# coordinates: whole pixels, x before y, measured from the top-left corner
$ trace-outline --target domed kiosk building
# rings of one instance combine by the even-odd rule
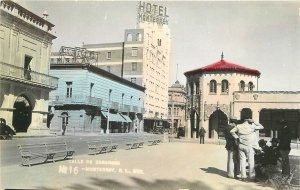
[[[221,60],[215,63],[196,69],[184,73],[187,79],[186,90],[187,88],[187,128],[188,136],[192,138],[199,138],[199,130],[202,126],[206,131],[206,138],[216,139],[224,136],[224,129],[231,117],[237,118],[238,120],[242,119],[244,115],[250,115],[254,120],[259,122],[264,126],[264,130],[260,131],[260,136],[273,137],[278,137],[277,133],[279,125],[278,121],[281,119],[286,119],[291,127],[294,137],[298,139],[300,131],[300,92],[282,91],[258,91],[258,84],[261,73],[255,69],[247,68],[237,64],[231,63],[223,59],[224,57],[222,52]]]

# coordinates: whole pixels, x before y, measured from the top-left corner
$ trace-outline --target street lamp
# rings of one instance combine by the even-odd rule
[[[133,96],[130,96],[130,105],[128,113],[128,117],[130,117],[130,113],[132,104],[132,100]],[[133,122],[131,122],[128,126],[128,133],[131,132],[133,127],[131,126],[133,126]]]
[[[172,106],[171,111],[171,134],[173,137],[174,129],[174,108],[173,93],[175,92],[172,92],[171,97]]]
[[[106,134],[109,134],[109,122],[110,108],[110,101],[112,89],[109,89],[109,98],[107,108],[107,127]]]

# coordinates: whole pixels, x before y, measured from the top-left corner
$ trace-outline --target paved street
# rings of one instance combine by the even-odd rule
[[[123,138],[133,137],[133,136],[137,137],[141,137],[146,135],[131,133],[116,133],[107,135],[103,134],[91,134],[85,133],[87,134],[79,134],[75,136],[69,134],[65,136],[59,136],[37,137],[33,137],[35,138],[30,137],[16,138],[16,137],[12,140],[4,141],[0,141],[0,148],[1,156],[0,160],[1,166],[20,164],[21,159],[18,148],[18,144],[34,144],[38,143],[57,142],[62,142],[66,141],[69,144],[73,146],[76,151],[75,156],[84,154],[88,154],[88,150],[87,141],[90,140],[95,139],[112,138],[115,143],[119,144],[119,148],[124,149],[126,148],[125,143],[126,140]],[[163,138],[162,134],[158,137]]]
[[[208,144],[202,145],[195,143],[185,143],[179,142],[165,143],[155,146],[145,146],[142,148],[131,150],[125,150],[123,146],[116,152],[98,155],[87,155],[87,147],[83,147],[87,137],[80,137],[76,141],[78,145],[75,145],[76,153],[73,160],[61,161],[54,163],[41,164],[30,167],[23,167],[19,166],[20,160],[19,155],[6,150],[16,145],[10,145],[31,141],[51,141],[65,138],[70,142],[75,142],[75,137],[58,137],[27,139],[15,139],[12,141],[1,141],[1,188],[20,188],[43,189],[99,189],[108,189],[165,190],[201,189],[210,190],[220,189],[224,190],[235,189],[241,190],[245,189],[263,189],[267,190],[272,188],[257,183],[243,182],[236,180],[226,178],[226,151],[223,145]],[[4,153],[9,155],[3,155]]]

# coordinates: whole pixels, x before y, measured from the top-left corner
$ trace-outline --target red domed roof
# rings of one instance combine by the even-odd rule
[[[242,73],[252,74],[255,75],[260,76],[260,72],[257,70],[248,68],[235,64],[228,62],[222,59],[221,60],[217,62],[200,68],[185,72],[184,75],[187,76],[191,74],[198,73],[213,71],[232,71]]]

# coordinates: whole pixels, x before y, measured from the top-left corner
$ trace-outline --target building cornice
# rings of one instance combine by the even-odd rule
[[[236,91],[232,93],[236,94],[238,93],[243,94],[300,94],[300,91]]]
[[[131,82],[118,76],[104,70],[92,65],[88,64],[81,64],[72,63],[68,64],[51,64],[50,66],[50,70],[59,70],[78,69],[84,69],[96,74],[97,74],[110,79],[112,80],[128,86],[144,92],[146,88]]]
[[[54,27],[54,24],[51,23],[37,15],[26,9],[13,1],[9,0],[2,0],[0,3],[0,9],[24,21],[32,24],[39,28],[42,28],[43,30],[48,32],[49,31]],[[43,26],[47,26],[46,28]]]

